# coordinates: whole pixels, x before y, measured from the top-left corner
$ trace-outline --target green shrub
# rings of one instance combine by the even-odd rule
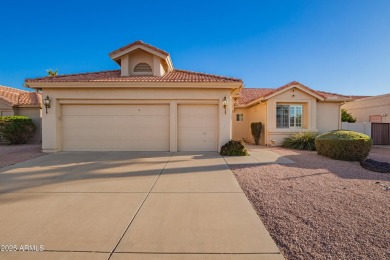
[[[25,116],[6,116],[4,117],[0,117],[0,134],[8,141],[12,144],[21,144],[26,143],[28,139],[32,137],[35,130],[35,126],[32,120]]]
[[[341,121],[344,122],[354,123],[356,122],[356,118],[352,116],[352,114],[347,112],[347,110],[343,109],[341,109]]]
[[[260,144],[259,143],[259,141],[262,131],[262,123],[260,122],[254,122],[252,123],[251,124],[251,133],[254,139],[256,145]]]
[[[315,145],[315,141],[316,135],[312,133],[306,132],[302,132],[304,133],[298,133],[294,134],[287,138],[285,138],[282,144],[282,147],[294,149],[303,150],[309,150],[314,151],[316,150]]]
[[[221,147],[221,152],[219,153],[223,156],[247,156],[249,155],[242,141],[234,141],[232,140],[230,141]]]
[[[372,141],[369,136],[359,133],[351,131],[343,130],[335,130],[320,135],[316,137],[315,142],[317,153],[319,154],[333,159],[349,161],[361,161],[365,159],[368,155],[371,149],[372,145]]]

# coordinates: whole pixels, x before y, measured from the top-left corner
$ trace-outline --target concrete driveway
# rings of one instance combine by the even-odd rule
[[[9,167],[0,169],[0,243],[1,247],[0,258],[19,259],[275,259],[284,259],[242,191],[222,157],[215,153],[114,152],[79,152],[67,153],[63,152],[44,156]],[[44,252],[24,252],[27,251],[38,251],[43,248]],[[18,252],[3,252],[16,249]]]

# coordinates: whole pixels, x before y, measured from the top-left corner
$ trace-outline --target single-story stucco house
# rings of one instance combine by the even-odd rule
[[[264,145],[280,145],[284,139],[292,134],[302,132],[323,133],[331,130],[340,129],[340,107],[342,103],[351,99],[351,97],[332,93],[314,90],[298,82],[294,81],[276,89],[262,88],[243,88],[239,94],[234,97],[236,106],[235,104],[233,115],[233,139],[242,139],[246,141],[252,142],[252,138],[250,126],[251,122],[261,122],[263,125],[263,132],[260,143]]]
[[[43,152],[71,151],[218,151],[222,145],[232,139],[251,140],[250,123],[260,121],[266,126],[261,144],[276,145],[285,137],[292,133],[302,131],[321,132],[340,128],[340,105],[349,97],[323,92],[315,91],[297,82],[293,82],[277,89],[245,89],[241,79],[175,69],[171,60],[169,53],[141,41],[137,41],[112,52],[108,55],[120,66],[120,70],[54,76],[26,80],[26,84],[31,88],[42,90],[43,98],[51,102],[47,113],[43,113]]]
[[[25,91],[18,89],[0,85],[0,116],[16,116],[21,115],[30,117],[33,121],[36,127],[36,130],[33,137],[28,141],[31,143],[40,143],[42,139],[41,122],[41,94],[37,92],[33,92]],[[0,142],[5,142],[5,140],[0,140]]]

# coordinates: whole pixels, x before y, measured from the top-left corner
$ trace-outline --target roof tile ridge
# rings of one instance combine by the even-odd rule
[[[137,41],[130,43],[115,50],[109,53],[109,55],[117,54],[118,53],[128,48],[138,45],[142,45],[149,48],[164,54],[164,55],[169,56],[169,53],[166,51],[152,45],[144,42],[141,40],[137,40]]]
[[[76,76],[92,74],[106,73],[111,72],[120,72],[120,70],[118,69],[114,70],[108,70],[92,72],[73,73],[69,74],[63,74],[55,76],[48,76],[32,78],[27,78],[26,81],[31,80],[41,79],[50,78],[58,78],[72,76]]]
[[[241,81],[243,80],[233,77],[224,76],[220,75],[214,74],[202,72],[197,72],[189,70],[178,69],[174,69],[173,72],[176,71],[181,72],[185,72],[194,74],[198,75],[209,76],[217,77],[227,79],[232,79],[240,81]]]

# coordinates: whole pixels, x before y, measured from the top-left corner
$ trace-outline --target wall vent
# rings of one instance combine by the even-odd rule
[[[146,63],[141,63],[137,64],[134,68],[134,72],[150,72],[150,73],[152,72],[152,68]]]

